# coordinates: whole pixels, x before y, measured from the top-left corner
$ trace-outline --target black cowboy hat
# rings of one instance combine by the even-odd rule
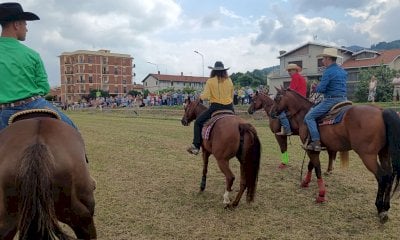
[[[219,70],[219,71],[223,70],[227,70],[230,68],[225,68],[223,63],[220,61],[216,61],[214,65],[214,67],[209,66],[208,68],[212,69],[213,70]]]
[[[7,3],[1,3],[0,6],[0,23],[2,23],[20,20],[26,20],[28,21],[37,20],[41,19],[35,14],[30,12],[24,12],[22,7],[19,3],[9,2]]]

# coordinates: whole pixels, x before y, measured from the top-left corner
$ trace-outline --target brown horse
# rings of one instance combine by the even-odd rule
[[[255,195],[260,162],[261,146],[256,130],[253,126],[237,116],[232,116],[219,119],[214,125],[208,140],[203,140],[202,144],[203,172],[200,190],[205,191],[209,156],[213,154],[217,161],[219,168],[225,176],[226,182],[226,190],[223,196],[223,203],[230,208],[238,205],[243,193],[247,188],[247,194],[246,198],[247,202],[253,202]],[[185,112],[181,121],[184,126],[187,126],[201,114],[207,108],[198,101],[200,100],[192,101],[189,99],[185,101]],[[232,190],[232,187],[235,177],[229,166],[229,160],[236,156],[240,163],[240,188],[233,203],[230,201],[229,194]]]
[[[393,183],[395,178],[395,185],[393,192],[397,189],[399,183],[400,165],[400,119],[394,110],[387,109],[383,110],[377,107],[369,105],[352,106],[345,112],[341,122],[333,125],[329,125],[319,126],[321,141],[330,151],[345,151],[354,150],[362,160],[367,169],[373,173],[378,183],[378,189],[375,204],[377,208],[379,218],[382,223],[388,221],[388,211],[390,207],[391,192]],[[311,102],[295,92],[290,90],[278,90],[275,100],[276,105],[272,111],[278,113],[286,108],[290,113],[299,126],[299,133],[302,141],[305,145],[308,137],[308,130],[303,118],[312,106]],[[322,178],[319,157],[319,152],[307,151],[309,158],[308,173],[302,183],[302,187],[307,187],[311,179],[311,172],[315,167],[315,172],[318,179],[319,193],[317,200],[319,203],[325,201],[325,195],[326,189]],[[343,161],[349,159],[340,159]],[[377,157],[377,156],[379,156],[379,163]]]
[[[266,92],[257,92],[253,96],[252,101],[248,109],[248,113],[251,114],[258,110],[263,109],[267,115],[269,124],[269,128],[274,135],[279,145],[281,152],[281,156],[282,160],[285,158],[289,159],[287,148],[288,145],[287,142],[288,137],[285,135],[278,135],[274,134],[281,131],[281,125],[279,119],[275,117],[272,119],[270,112],[274,104],[274,100],[269,97]],[[326,173],[328,174],[332,173],[333,169],[333,163],[336,157],[337,152],[333,151],[328,151],[329,161],[328,167]],[[288,119],[289,119],[293,135],[299,135],[299,127],[297,122],[293,121],[289,115]],[[344,155],[340,157],[345,157]]]
[[[71,237],[65,234],[60,227],[58,221],[64,222],[71,227],[78,239],[96,239],[96,233],[93,218],[95,203],[93,194],[96,184],[89,174],[88,168],[85,157],[84,143],[80,133],[70,126],[59,120],[49,118],[39,117],[15,122],[0,132],[0,239],[12,239],[18,231],[19,239],[71,239]]]

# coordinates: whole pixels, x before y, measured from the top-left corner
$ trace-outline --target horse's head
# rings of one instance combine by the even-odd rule
[[[256,94],[253,95],[251,104],[250,105],[248,109],[248,113],[251,114],[260,109],[264,108],[268,114],[271,108],[274,103],[274,101],[268,96],[268,92],[262,91],[258,92],[257,90]]]
[[[182,125],[187,126],[194,120],[197,118],[197,113],[196,109],[200,102],[200,100],[198,99],[194,101],[191,101],[190,98],[186,98],[184,104],[183,103],[184,109],[184,115],[181,120]]]

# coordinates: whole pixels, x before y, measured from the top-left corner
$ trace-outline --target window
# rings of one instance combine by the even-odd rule
[[[89,83],[93,83],[93,76],[89,76],[88,79]]]
[[[127,87],[123,87],[123,93],[127,93]]]

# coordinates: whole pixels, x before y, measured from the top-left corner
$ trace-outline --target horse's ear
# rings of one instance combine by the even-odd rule
[[[281,92],[281,89],[280,89],[275,86],[276,91],[279,93]]]
[[[255,95],[258,96],[258,93],[260,92],[256,91]]]

